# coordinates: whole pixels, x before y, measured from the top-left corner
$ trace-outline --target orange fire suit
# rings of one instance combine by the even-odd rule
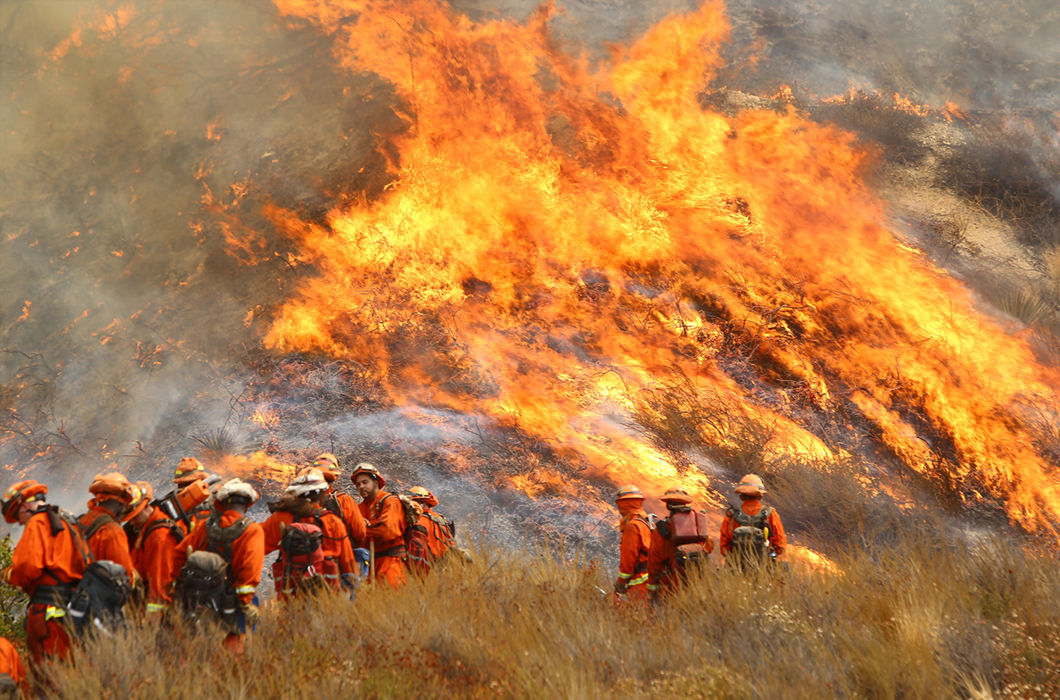
[[[29,691],[28,687],[24,667],[17,651],[13,644],[6,638],[0,636],[0,676],[6,675],[19,687],[24,695]]]
[[[229,566],[230,581],[241,604],[252,604],[257,585],[260,581],[265,555],[264,532],[260,523],[250,522],[247,528],[232,544]],[[207,520],[200,520],[192,532],[178,545],[174,562],[174,572],[179,573],[187,560],[189,547],[194,551],[209,549],[207,539]],[[224,641],[224,647],[238,654],[243,652],[245,633],[233,632],[228,634]],[[237,510],[226,510],[220,515],[220,527],[229,527],[244,516]]]
[[[398,497],[391,493],[380,491],[371,503],[364,501],[357,505],[366,523],[366,536],[368,541],[374,544],[375,564],[375,582],[384,581],[393,587],[398,587],[406,583],[407,558],[404,536],[406,525],[403,506]]]
[[[648,579],[647,588],[649,593],[673,591],[680,585],[683,569],[678,555],[680,549],[682,553],[693,555],[714,552],[714,541],[709,537],[701,544],[688,544],[678,547],[670,540],[664,538],[658,528],[652,532],[650,549],[648,559]]]
[[[766,525],[769,530],[768,539],[773,552],[778,555],[782,554],[786,546],[786,535],[779,515],[775,509],[766,518]],[[719,540],[720,550],[723,555],[728,556],[732,548],[733,532],[736,526],[734,519],[727,515],[723,519],[720,527]],[[761,499],[755,498],[750,498],[742,501],[740,506],[742,511],[749,516],[754,516],[758,514],[763,506]]]
[[[634,512],[624,514],[620,525],[621,537],[618,580],[626,585],[625,593],[630,601],[645,601],[648,597],[648,561],[651,545],[652,532],[643,510],[638,509]]]
[[[327,495],[324,505],[329,511],[335,512],[327,501],[333,498],[338,512],[347,530],[348,536],[351,542],[351,548],[356,547],[366,546],[366,523],[356,501],[347,493],[332,491]]]
[[[176,558],[176,548],[179,540],[174,533],[174,528],[181,533],[180,526],[168,518],[167,514],[159,508],[155,508],[136,537],[131,553],[134,564],[139,574],[146,583],[147,593],[146,610],[148,614],[159,614],[164,612],[170,603],[169,584],[176,576],[175,562]]]
[[[263,523],[265,555],[278,551],[282,534],[281,525],[288,525],[295,522],[318,524],[323,532],[322,548],[325,560],[330,560],[337,565],[338,575],[325,573],[328,585],[337,590],[341,582],[338,576],[344,574],[356,574],[356,563],[345,525],[338,515],[314,504],[311,514],[300,516],[285,510],[277,510]],[[277,591],[282,582],[276,581]]]
[[[65,658],[70,649],[70,640],[64,623],[65,605],[73,588],[83,575],[86,563],[79,547],[88,548],[79,533],[75,534],[66,523],[58,522],[59,528],[53,528],[53,521],[47,510],[42,509],[30,517],[23,533],[12,554],[12,563],[3,573],[7,582],[25,591],[31,598],[26,619],[27,645],[34,663],[40,662],[45,656]]]
[[[98,560],[108,560],[113,561],[126,569],[131,582],[136,582],[138,575],[130,554],[128,537],[120,524],[109,511],[99,506],[90,506],[88,512],[81,516],[78,521],[86,533],[98,518],[105,518],[104,522],[88,540],[94,558]]]

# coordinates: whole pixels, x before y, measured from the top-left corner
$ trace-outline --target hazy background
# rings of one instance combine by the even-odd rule
[[[0,462],[17,475],[31,474],[52,484],[57,502],[80,509],[88,479],[109,464],[161,484],[181,456],[208,447],[236,450],[269,448],[308,454],[324,446],[346,455],[383,456],[397,443],[415,445],[405,476],[426,477],[468,511],[489,486],[430,468],[430,447],[453,437],[424,433],[399,413],[375,414],[373,388],[335,368],[268,356],[258,345],[270,308],[298,280],[285,243],[275,235],[261,208],[272,203],[316,220],[351,192],[376,197],[388,180],[382,165],[385,136],[403,128],[391,112],[392,94],[378,79],[333,68],[329,41],[298,21],[282,19],[264,0],[137,2],[8,0],[0,5]],[[1049,0],[1014,2],[791,2],[732,0],[733,39],[715,87],[767,97],[785,85],[806,105],[853,88],[903,96],[936,108],[952,100],[973,118],[977,129],[1009,129],[1021,170],[1046,204],[1060,201],[1060,7]],[[565,1],[553,25],[564,42],[603,59],[609,44],[635,37],[668,13],[693,7],[695,2]],[[526,17],[536,3],[462,1],[451,4],[473,18]],[[335,418],[326,399],[347,400],[358,391],[357,409]],[[1044,254],[1058,235],[1053,228],[1028,241]],[[284,377],[308,383],[314,391],[276,391]],[[516,512],[527,504],[509,493],[496,506]],[[260,419],[263,406],[275,415],[273,423]]]

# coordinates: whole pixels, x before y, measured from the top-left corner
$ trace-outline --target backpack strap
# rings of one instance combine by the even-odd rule
[[[183,532],[178,524],[173,520],[168,518],[164,518],[152,522],[145,528],[141,532],[136,541],[135,547],[139,547],[144,540],[153,532],[161,528],[168,528],[171,534],[178,543],[183,540]]]
[[[87,541],[87,537],[76,519],[68,513],[57,506],[48,504],[44,509],[48,517],[53,537],[58,535],[64,529],[68,529],[75,546],[86,567],[96,560]]]
[[[105,512],[97,512],[94,519],[90,522],[88,526],[84,528],[84,536],[86,540],[90,540],[98,531],[110,523],[118,524],[118,520],[110,514]]]
[[[246,530],[252,521],[245,515],[227,527],[220,526],[221,513],[215,510],[210,516],[205,525],[206,537],[203,549],[214,552],[221,555],[227,563],[232,564],[233,544]]]

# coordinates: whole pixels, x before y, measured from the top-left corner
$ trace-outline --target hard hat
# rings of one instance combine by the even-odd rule
[[[143,481],[139,481],[132,484],[131,489],[132,496],[129,505],[128,511],[123,518],[124,522],[131,520],[141,513],[144,509],[154,498],[153,487],[147,482]]]
[[[758,476],[754,474],[746,474],[734,488],[734,492],[738,494],[753,496],[761,496],[766,492],[763,480]]]
[[[437,498],[427,489],[421,486],[415,486],[410,488],[407,494],[408,498],[421,503],[429,508],[432,508],[438,504]]]
[[[692,499],[685,490],[678,487],[672,487],[666,491],[661,498],[661,500],[667,503],[684,504],[692,504]]]
[[[319,470],[329,485],[339,477],[339,464],[335,455],[331,453],[322,453],[313,459],[311,466]]]
[[[22,505],[27,501],[37,499],[43,500],[44,496],[48,490],[47,486],[33,480],[24,480],[11,485],[4,494],[0,508],[6,522],[15,524],[18,520],[17,514]]]
[[[311,467],[304,470],[294,478],[289,486],[285,489],[285,493],[297,496],[304,497],[314,493],[327,490],[328,483],[320,470]]]
[[[124,475],[116,471],[96,475],[89,487],[89,492],[95,496],[95,503],[113,499],[128,505],[133,495],[132,485]]]
[[[259,499],[259,495],[252,485],[238,478],[233,478],[221,485],[216,492],[215,499],[217,502],[221,503],[235,499],[245,499],[248,506],[251,505]]]
[[[173,482],[178,485],[183,486],[200,479],[206,478],[207,474],[203,465],[200,461],[193,457],[185,457],[180,460],[174,472]]]
[[[355,481],[356,477],[361,474],[367,474],[376,480],[380,488],[384,487],[386,483],[385,479],[374,465],[366,462],[362,462],[357,465],[350,477],[351,481]]]
[[[642,492],[636,485],[628,484],[619,489],[615,497],[615,501],[638,499],[642,500],[645,498]]]

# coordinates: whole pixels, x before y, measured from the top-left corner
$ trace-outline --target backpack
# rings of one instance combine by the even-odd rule
[[[173,599],[180,607],[188,618],[196,620],[208,615],[223,619],[225,591],[228,586],[228,563],[219,553],[201,550],[190,553],[177,578],[173,590]]]
[[[709,539],[707,518],[704,512],[695,510],[688,506],[680,506],[672,509],[669,517],[656,521],[655,526],[661,536],[675,545],[676,550],[675,557],[678,569],[683,570],[691,565],[696,565],[707,560],[709,555],[703,546]]]
[[[89,542],[90,538],[110,522],[118,523],[112,516],[100,514],[84,529],[79,521],[58,510],[54,513],[66,526],[71,527],[71,532],[80,555],[85,564],[85,570],[80,581],[76,585],[66,608],[70,623],[76,633],[82,636],[96,629],[107,632],[121,625],[124,620],[123,610],[133,591],[129,574],[123,566],[111,560],[96,560],[92,554]],[[53,519],[52,528],[55,533],[55,523]]]
[[[424,575],[429,573],[433,561],[428,545],[429,538],[427,528],[417,522],[406,528],[405,537],[407,557],[407,563],[412,570]]]
[[[745,570],[749,567],[758,565],[770,558],[771,550],[767,520],[773,511],[771,507],[763,506],[759,512],[754,516],[744,513],[741,507],[730,507],[726,515],[734,520],[736,525],[733,530],[731,553],[731,560]]]
[[[123,609],[131,593],[131,583],[127,572],[123,566],[110,560],[97,560],[88,563],[81,579],[75,588],[67,609],[69,620],[75,632],[82,635],[94,628],[106,631],[113,630],[124,621]]]
[[[302,522],[293,522],[285,526],[280,541],[280,555],[273,565],[273,574],[277,592],[290,593],[319,588],[325,584],[325,570],[327,566],[322,546],[324,534],[322,527],[318,524]]]
[[[180,595],[175,597],[180,601],[186,615],[195,619],[201,616],[205,602],[205,609],[212,609],[220,622],[234,632],[238,621],[238,601],[231,578],[231,563],[233,555],[233,544],[246,530],[252,521],[245,515],[226,527],[220,525],[221,512],[214,510],[204,524],[206,536],[203,549],[190,553],[174,588]],[[217,574],[218,564],[215,559],[204,557],[196,557],[197,564],[189,569],[189,563],[195,555],[205,553],[216,555],[224,565],[224,576],[219,578]],[[199,586],[201,591],[189,598],[183,591]],[[193,576],[193,581],[184,580],[187,575]]]

